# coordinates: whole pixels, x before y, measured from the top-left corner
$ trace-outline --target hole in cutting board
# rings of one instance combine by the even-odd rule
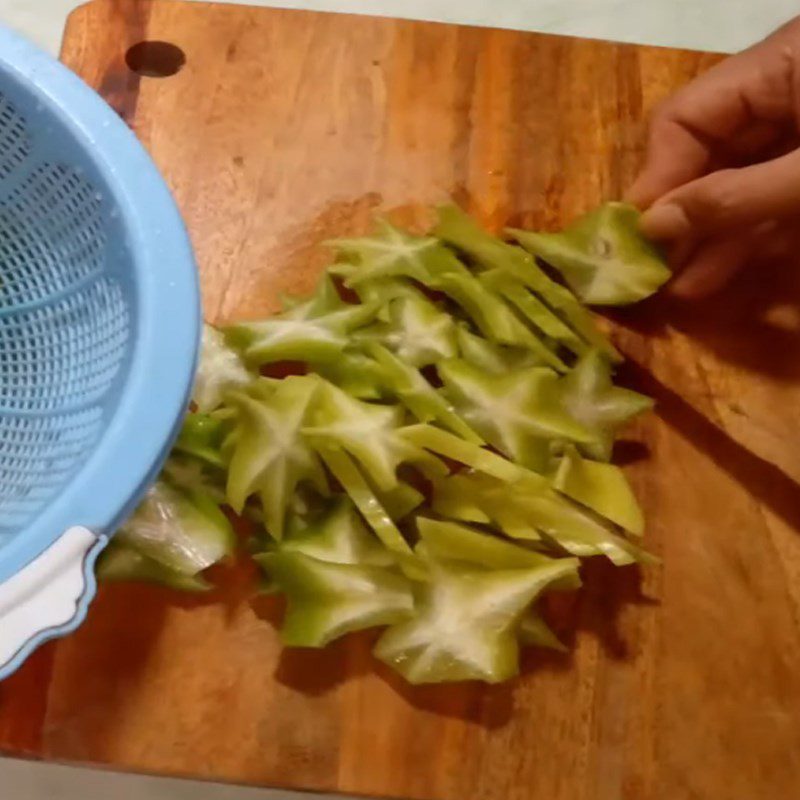
[[[126,53],[125,59],[128,66],[133,72],[145,77],[165,78],[174,75],[186,64],[186,56],[180,47],[171,43],[162,41],[142,41],[130,47]]]

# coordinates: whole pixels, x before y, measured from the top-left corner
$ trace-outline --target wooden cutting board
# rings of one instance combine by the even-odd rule
[[[80,633],[37,654],[20,673],[0,687],[0,748],[15,754],[241,782],[436,800],[785,800],[800,796],[800,358],[800,273],[777,268],[748,275],[718,300],[691,309],[673,308],[663,298],[617,316],[614,338],[634,363],[622,373],[626,383],[656,396],[658,412],[637,424],[620,452],[648,516],[647,545],[664,560],[658,568],[616,570],[599,561],[586,570],[586,589],[553,610],[554,625],[572,646],[567,656],[535,652],[525,657],[523,677],[508,685],[410,688],[371,659],[369,637],[353,637],[324,652],[282,652],[276,636],[277,601],[254,598],[249,567],[224,575],[215,594],[197,600],[142,586],[103,589]],[[715,61],[713,56],[522,33],[390,20],[190,3],[126,3],[107,1],[81,7],[69,21],[62,57],[118,109],[153,154],[180,202],[200,259],[206,317],[216,322],[272,312],[279,291],[308,289],[328,257],[320,242],[366,229],[373,212],[390,209],[403,221],[420,222],[427,205],[453,197],[490,226],[556,226],[625,190],[640,160],[646,115],[653,105]],[[144,39],[180,47],[186,63],[173,77],[141,77],[126,67],[126,50]],[[162,46],[133,60],[146,73],[178,65],[174,50]]]

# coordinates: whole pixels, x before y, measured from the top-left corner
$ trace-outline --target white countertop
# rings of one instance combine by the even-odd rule
[[[741,49],[756,41],[782,23],[800,12],[800,4],[794,0],[640,0],[250,0],[250,4],[395,16],[542,31],[652,44],[731,52]],[[21,31],[53,52],[57,52],[65,19],[70,10],[79,4],[79,0],[0,0],[0,21]]]

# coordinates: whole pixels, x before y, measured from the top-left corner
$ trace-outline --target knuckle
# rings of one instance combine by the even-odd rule
[[[742,202],[743,194],[736,178],[736,170],[721,170],[698,185],[690,204],[689,212],[704,220],[711,219],[723,221],[734,217]]]
[[[651,115],[651,122],[654,124],[661,124],[665,122],[670,121],[674,118],[674,114],[676,106],[675,97],[670,97],[659,102],[654,108]]]

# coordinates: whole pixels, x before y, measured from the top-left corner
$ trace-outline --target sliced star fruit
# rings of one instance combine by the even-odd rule
[[[342,257],[346,260],[350,268],[345,270],[338,270],[338,274],[346,276],[345,282],[348,287],[357,289],[360,284],[368,282],[382,282],[400,277],[407,278],[424,285],[429,284],[433,277],[443,272],[466,270],[448,250],[442,247],[437,238],[428,236],[416,236],[394,226],[386,220],[380,218],[376,223],[376,231],[370,236],[357,238],[333,240],[327,243]]]
[[[359,334],[368,341],[378,341],[394,353],[402,362],[415,367],[422,367],[457,355],[456,330],[455,322],[451,315],[439,309],[437,305],[409,286],[403,294],[388,301],[389,321],[366,328]]]
[[[315,365],[315,373],[353,397],[362,400],[380,400],[387,394],[386,377],[384,369],[372,358],[356,347],[350,347],[341,353],[339,358],[324,364]]]
[[[603,461],[610,460],[615,435],[618,429],[631,419],[652,408],[653,404],[651,399],[636,392],[613,385],[610,361],[601,351],[594,349],[583,355],[572,370],[561,379],[559,391],[564,408],[577,420],[593,433],[593,441],[582,443],[580,450],[592,458]]]
[[[112,541],[98,558],[96,572],[98,579],[107,583],[130,582],[159,584],[175,590],[189,592],[204,592],[211,589],[211,585],[199,574],[186,574],[170,568],[155,559],[146,556],[134,547],[118,541]]]
[[[588,441],[591,437],[589,432],[563,409],[557,394],[558,377],[551,369],[534,367],[503,375],[489,375],[459,359],[440,363],[438,372],[456,409],[466,422],[502,453],[517,462],[536,471],[545,471],[550,457],[549,441],[553,439],[566,439],[570,441]]]
[[[480,280],[496,291],[513,306],[544,336],[568,349],[575,355],[581,356],[591,346],[564,322],[519,280],[506,270],[500,269],[490,269],[480,276]]]
[[[435,560],[430,564],[429,581],[420,585],[418,602],[413,617],[386,630],[375,646],[375,655],[396,670],[412,684],[478,680],[495,684],[518,674],[519,645],[516,633],[520,619],[532,602],[553,582],[574,569],[566,559],[539,566],[515,569],[486,570],[452,562]]]
[[[350,455],[342,450],[331,448],[319,451],[323,461],[363,516],[369,525],[387,549],[395,553],[411,555],[411,549],[378,495]]]
[[[199,412],[210,412],[222,406],[226,391],[246,385],[256,377],[249,372],[237,351],[227,345],[224,334],[206,322],[203,327],[198,368],[196,373],[192,399]]]
[[[435,236],[417,236],[381,222],[373,235],[337,243],[337,260],[309,299],[283,297],[283,311],[271,319],[231,326],[223,335],[209,328],[196,396],[197,412],[188,418],[157,485],[158,505],[150,495],[101,560],[97,572],[107,580],[139,579],[197,592],[208,587],[203,570],[233,551],[232,529],[220,507],[227,497],[251,527],[248,546],[265,568],[264,587],[288,596],[283,634],[288,645],[319,647],[355,629],[388,626],[375,652],[411,681],[500,680],[516,673],[519,643],[564,649],[545,623],[536,601],[544,591],[574,590],[580,584],[576,559],[604,555],[619,565],[653,560],[631,538],[641,536],[642,515],[620,469],[608,463],[614,436],[626,421],[650,405],[645,397],[613,386],[611,370],[619,355],[594,326],[593,318],[567,287],[552,280],[528,251],[485,233],[459,209],[445,207]],[[584,222],[581,247],[602,229],[602,242],[589,247],[593,258],[604,256],[603,268],[587,274],[585,254],[568,280],[589,280],[578,289],[644,292],[653,270],[633,280],[627,272],[630,240],[617,233],[614,219],[632,215],[613,207]],[[300,361],[306,376],[259,378],[250,368],[281,361]]]
[[[526,286],[571,327],[589,344],[600,348],[616,361],[622,359],[613,346],[597,329],[591,314],[568,289],[552,280],[536,263],[535,259],[524,250],[506,243],[484,231],[474,220],[456,206],[446,205],[438,208],[438,223],[434,231],[441,239],[469,257],[484,270],[498,269],[507,271]]]
[[[625,537],[612,523],[575,503],[551,488],[548,481],[538,487],[530,481],[519,482],[499,480],[489,475],[475,472],[467,472],[440,479],[435,485],[432,506],[441,515],[470,522],[495,524],[509,537],[540,546],[554,547],[581,558],[604,555],[619,566],[636,562],[648,563],[656,560]]]
[[[542,364],[540,360],[529,350],[517,347],[510,347],[494,343],[485,338],[470,331],[468,325],[460,324],[457,330],[458,353],[461,359],[486,373],[497,375]]]
[[[637,536],[642,536],[644,529],[644,517],[634,494],[622,470],[616,465],[592,461],[582,458],[574,447],[568,447],[560,461],[554,479],[554,487],[563,494],[580,503],[606,519]]]
[[[226,461],[222,451],[222,444],[229,430],[225,420],[207,413],[189,413],[185,419],[179,435],[174,447],[175,451],[186,456],[191,456],[212,467],[225,468]]]
[[[397,469],[403,462],[418,465],[421,470],[440,475],[445,468],[439,461],[401,435],[404,413],[402,406],[369,403],[355,399],[329,383],[321,382],[317,399],[307,425],[301,430],[304,438],[318,448],[345,450],[356,459],[381,491],[389,491],[398,484]]]
[[[510,229],[509,233],[527,250],[559,271],[567,283],[581,300],[591,305],[625,305],[639,301],[651,295],[670,279],[671,273],[660,251],[639,232],[640,212],[635,207],[623,203],[611,202],[585,215],[564,231],[557,233],[542,233]]]
[[[373,320],[378,308],[373,304],[349,304],[342,301],[330,280],[326,278],[315,296],[307,302],[293,307],[286,311],[269,319],[233,325],[226,328],[226,337],[229,344],[239,349],[248,364],[258,366],[281,361],[297,361],[315,364],[336,361],[348,344],[348,333]]]
[[[280,545],[280,552],[296,552],[326,562],[344,564],[361,564],[386,567],[395,563],[390,551],[385,548],[365,526],[351,499],[346,496],[339,496],[333,500],[328,510],[319,518],[307,524],[290,525],[290,531]],[[301,517],[296,517],[297,522],[301,523]]]
[[[472,275],[452,274],[444,274],[437,279],[436,286],[453,299],[466,313],[485,337],[498,344],[522,348],[531,352],[540,364],[547,365],[561,372],[566,372],[567,368],[562,359],[520,319],[504,300]]]
[[[409,617],[414,611],[414,600],[410,581],[397,571],[375,566],[334,563],[317,559],[299,552],[279,552],[262,554],[256,558],[271,580],[288,597],[288,605],[281,629],[281,635],[285,645],[319,648],[348,633],[377,626],[391,625]]]
[[[319,387],[318,380],[312,377],[293,376],[283,380],[269,397],[260,400],[241,394],[231,396],[230,402],[238,411],[237,426],[239,433],[230,461],[227,492],[231,508],[240,513],[250,495],[257,494],[263,504],[265,526],[270,534],[278,540],[282,537],[287,507],[298,485],[303,481],[311,482],[324,492],[326,487],[326,479],[318,458],[301,434],[313,398]]]
[[[521,620],[518,630],[518,636],[521,644],[525,646],[541,647],[563,653],[568,651],[567,647],[561,642],[539,613],[530,610]]]
[[[231,525],[216,503],[204,494],[178,488],[162,478],[151,488],[135,513],[115,535],[114,541],[117,545],[137,552],[143,557],[138,566],[156,580],[155,567],[148,562],[154,562],[165,569],[158,572],[164,578],[170,573],[192,578],[217,562],[233,553],[235,542]],[[135,559],[128,553],[127,562],[132,570]],[[118,559],[117,564],[118,575],[122,565]]]
[[[427,553],[436,558],[454,561],[461,561],[488,569],[515,569],[525,567],[538,567],[554,563],[553,558],[507,539],[497,534],[451,521],[419,517],[416,522],[421,539],[419,546],[424,545]],[[575,589],[581,586],[577,559],[572,558],[562,563],[571,565],[572,569],[554,582],[552,589]]]
[[[435,421],[467,441],[482,444],[483,440],[455,410],[451,404],[429,383],[417,369],[404,363],[398,357],[376,344],[368,345],[368,351],[383,368],[389,385],[393,391],[419,421],[425,423]]]

